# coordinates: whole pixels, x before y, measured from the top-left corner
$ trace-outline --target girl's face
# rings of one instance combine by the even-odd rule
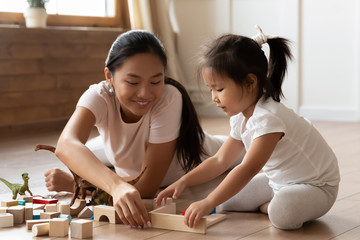
[[[116,95],[121,105],[121,112],[123,121],[130,123],[138,122],[144,114],[145,115],[160,99],[164,90],[164,81],[165,77],[164,70],[164,66],[159,58],[155,55],[151,53],[139,53],[127,59],[120,68],[116,69],[114,74],[112,77],[108,68],[105,68],[105,75],[107,82],[114,87]]]
[[[220,75],[210,67],[206,67],[202,69],[202,75],[205,83],[210,89],[212,96],[212,101],[220,108],[229,116],[232,116],[242,112],[246,118],[251,117],[255,107],[257,101],[256,85],[256,81],[249,82],[249,86],[245,87],[238,85],[234,80],[230,78],[225,75]]]

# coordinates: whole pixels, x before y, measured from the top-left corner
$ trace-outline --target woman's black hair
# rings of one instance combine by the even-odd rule
[[[201,155],[206,154],[203,148],[204,137],[204,133],[201,126],[193,104],[185,88],[178,82],[168,77],[165,77],[165,84],[169,84],[172,85],[178,89],[182,95],[182,100],[183,104],[180,130],[176,145],[176,153],[180,164],[186,173],[201,163]],[[141,30],[132,30],[118,36],[111,47],[104,65],[109,68],[110,73],[113,75],[116,69],[122,66],[122,64],[130,57],[142,53],[151,53],[159,57],[166,70],[167,62],[167,57],[163,46],[159,39],[153,34],[147,31]]]
[[[220,37],[208,46],[205,46],[204,53],[200,61],[198,72],[198,75],[204,67],[210,67],[220,74],[223,74],[229,77],[242,86],[248,83],[248,74],[252,74],[256,75],[258,82],[258,100],[263,96],[266,99],[270,97],[275,101],[280,102],[280,99],[283,95],[281,87],[287,68],[287,59],[293,59],[288,45],[289,41],[283,38],[272,38],[267,40],[270,49],[269,62],[261,48],[253,39],[246,37],[233,34],[228,34]]]
[[[140,53],[152,53],[157,56],[158,56],[161,61],[166,69],[167,65],[167,59],[165,51],[162,44],[158,38],[153,34],[147,31],[143,30],[133,30],[120,34],[113,43],[110,49],[107,57],[105,63],[105,67],[107,67],[112,75],[113,75],[116,69],[122,66],[125,61],[130,57]]]

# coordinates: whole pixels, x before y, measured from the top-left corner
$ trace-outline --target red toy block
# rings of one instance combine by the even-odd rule
[[[57,199],[53,199],[37,198],[33,198],[33,203],[42,204],[54,204],[58,202],[58,200]]]

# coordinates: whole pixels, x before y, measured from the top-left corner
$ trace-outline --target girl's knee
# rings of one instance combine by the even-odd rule
[[[304,223],[297,218],[297,217],[292,214],[292,212],[284,209],[279,209],[275,210],[274,208],[270,207],[268,209],[268,215],[271,222],[274,227],[284,230],[295,230],[301,228],[303,224]]]
[[[281,192],[271,201],[268,207],[268,215],[271,222],[274,227],[284,230],[293,230],[301,228],[304,222],[299,210],[296,205],[297,205],[296,201],[291,201],[289,197],[286,192]]]

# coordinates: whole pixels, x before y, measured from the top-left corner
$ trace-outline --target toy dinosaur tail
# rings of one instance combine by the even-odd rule
[[[48,145],[43,145],[40,144],[36,145],[36,146],[34,150],[36,151],[41,150],[47,150],[52,152],[55,153],[56,148],[52,146]]]
[[[8,188],[12,189],[12,188],[14,184],[13,184],[2,178],[0,178],[0,179]]]

